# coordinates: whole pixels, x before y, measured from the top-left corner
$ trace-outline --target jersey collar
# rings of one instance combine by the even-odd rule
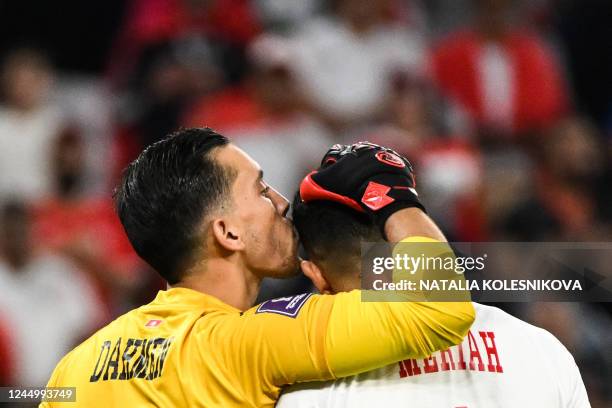
[[[232,306],[227,304],[215,297],[192,289],[180,287],[175,287],[165,290],[160,290],[151,304],[171,304],[175,306],[196,307],[204,307],[207,309],[218,310],[222,310],[230,312],[240,313],[240,310]]]

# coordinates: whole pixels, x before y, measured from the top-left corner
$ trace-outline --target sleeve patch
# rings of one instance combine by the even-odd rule
[[[299,295],[274,299],[266,301],[260,304],[255,313],[275,313],[295,318],[300,310],[312,293],[305,293]]]

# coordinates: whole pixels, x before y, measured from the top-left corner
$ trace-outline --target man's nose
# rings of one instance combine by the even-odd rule
[[[274,189],[270,187],[270,196],[273,203],[278,213],[284,217],[285,217],[289,210],[290,204],[288,200],[284,196]]]

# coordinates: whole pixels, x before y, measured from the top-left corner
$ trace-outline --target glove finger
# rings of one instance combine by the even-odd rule
[[[350,145],[351,151],[352,152],[361,152],[371,150],[377,150],[384,149],[384,147],[371,142],[365,141],[361,141]]]
[[[375,158],[380,162],[386,165],[395,167],[400,168],[406,168],[410,171],[412,171],[412,167],[409,161],[404,157],[390,149],[384,149],[386,150],[381,150],[375,153]]]
[[[350,146],[350,151],[360,154],[364,153],[368,153],[372,151],[377,151],[377,158],[381,157],[388,160],[380,160],[384,163],[393,165],[394,164],[398,167],[402,167],[406,166],[410,169],[412,169],[412,166],[407,158],[400,154],[396,151],[390,148],[366,141],[362,141],[354,144]],[[404,165],[401,164],[402,161]]]
[[[349,145],[338,144],[334,144],[326,153],[323,157],[321,161],[321,168],[324,168],[338,161],[339,159],[350,147]]]

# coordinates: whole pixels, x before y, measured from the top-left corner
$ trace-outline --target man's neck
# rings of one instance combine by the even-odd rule
[[[253,306],[259,291],[261,279],[250,272],[241,266],[224,259],[217,258],[205,261],[193,267],[182,281],[172,286],[189,288],[215,297],[227,304],[236,308],[242,311],[246,310]]]

